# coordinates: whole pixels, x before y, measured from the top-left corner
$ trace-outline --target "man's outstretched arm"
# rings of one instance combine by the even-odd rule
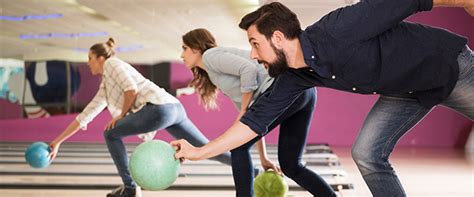
[[[316,24],[336,39],[349,42],[354,41],[361,41],[370,39],[394,27],[408,17],[418,12],[427,11],[431,10],[434,7],[464,7],[469,12],[468,8],[474,9],[474,0],[361,0],[360,2],[353,5],[337,9],[331,12],[325,16]],[[473,15],[472,11],[470,14]]]
[[[195,147],[190,144],[185,140],[183,139],[170,142],[171,145],[177,148],[177,152],[175,156],[177,159],[200,160],[207,159],[218,155],[228,151],[234,149],[251,140],[257,136],[256,132],[252,131],[248,126],[244,124],[237,120],[226,132],[217,138],[213,140],[204,146],[200,147]]]
[[[267,133],[270,125],[287,110],[287,109],[299,96],[306,89],[311,87],[306,85],[302,85],[300,79],[295,74],[296,71],[290,69],[277,78],[271,88],[267,89],[255,102],[241,119],[237,121],[223,134],[202,147],[197,148],[192,146],[185,140],[177,140],[170,143],[178,149],[176,156],[175,157],[180,159],[199,160],[215,156],[238,147],[258,136],[258,135],[263,136]]]
[[[449,7],[464,7],[465,3],[466,5],[466,0],[437,0],[433,0],[433,6],[436,7],[442,7],[440,6]],[[468,1],[470,0],[467,0]]]

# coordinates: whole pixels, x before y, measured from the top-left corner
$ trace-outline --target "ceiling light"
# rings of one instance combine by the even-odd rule
[[[65,16],[63,14],[55,13],[56,14],[38,15],[34,15],[16,16],[8,16],[0,15],[0,20],[16,21],[33,20],[44,20],[48,19],[61,18]]]
[[[25,40],[28,39],[40,39],[59,38],[69,38],[88,37],[93,37],[108,36],[108,33],[106,32],[85,32],[81,33],[73,33],[69,34],[63,33],[55,33],[39,34],[25,35],[21,35],[19,36],[20,38]]]
[[[143,48],[143,45],[131,45],[129,46],[118,47],[114,49],[116,50],[114,51],[119,52],[131,52],[139,50]],[[75,51],[87,53],[89,52],[89,49],[81,48],[74,48]]]

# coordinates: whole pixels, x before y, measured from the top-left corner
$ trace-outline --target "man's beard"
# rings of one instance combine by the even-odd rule
[[[268,72],[271,77],[276,77],[284,72],[288,69],[288,63],[285,55],[283,51],[284,50],[278,49],[272,44],[274,43],[270,43],[271,46],[273,50],[276,55],[276,60],[273,62],[272,63],[266,62],[268,66]]]

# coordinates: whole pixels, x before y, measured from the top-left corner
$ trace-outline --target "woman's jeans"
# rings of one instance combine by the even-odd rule
[[[157,130],[166,129],[175,139],[185,139],[193,145],[196,146],[202,146],[209,142],[209,141],[188,118],[182,105],[178,103],[166,104],[161,105],[147,104],[140,111],[128,115],[118,121],[113,129],[104,132],[105,140],[109,151],[125,186],[132,188],[136,186],[135,182],[132,179],[128,167],[128,158],[126,148],[122,139],[127,136],[139,134]],[[230,165],[231,161],[230,154],[226,153],[211,159]]]
[[[381,96],[370,111],[366,119],[354,145],[352,151],[353,158],[370,190],[375,197],[406,196],[405,192],[397,176],[388,159],[394,147],[401,137],[405,134],[429,113],[431,109],[428,109],[420,105],[415,99],[386,96]],[[473,52],[466,47],[457,58],[460,68],[460,74],[456,86],[448,98],[440,104],[461,113],[472,120],[474,119],[474,61]]]
[[[282,170],[285,175],[293,180],[299,185],[314,195],[327,197],[336,196],[331,187],[317,174],[303,165],[302,158],[312,116],[316,99],[316,93],[314,88],[305,90],[286,111],[270,126],[269,130],[271,130],[280,124],[278,147],[278,160]],[[253,166],[249,149],[256,142],[261,138],[257,137],[245,144],[231,151],[233,174],[236,191],[236,196],[248,197],[253,196],[253,180],[254,174]]]

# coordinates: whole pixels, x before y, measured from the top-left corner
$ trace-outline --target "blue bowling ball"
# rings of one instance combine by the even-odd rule
[[[48,156],[50,152],[50,148],[49,145],[43,142],[34,142],[33,144],[29,145],[25,152],[25,157],[26,161],[31,167],[36,168],[45,168],[50,165],[50,160]]]

